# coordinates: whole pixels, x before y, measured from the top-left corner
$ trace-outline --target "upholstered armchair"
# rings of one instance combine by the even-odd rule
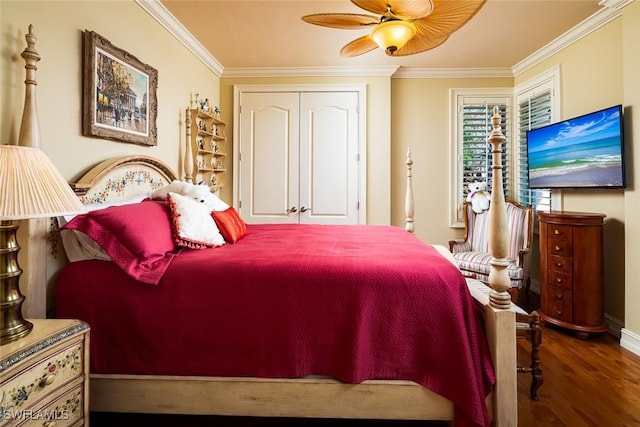
[[[528,295],[530,280],[529,271],[531,256],[530,250],[533,231],[533,210],[531,206],[525,207],[511,200],[506,200],[506,213],[509,247],[508,257],[509,265],[507,269],[511,283],[510,293],[513,301],[517,301],[518,290],[524,287]],[[487,234],[488,222],[488,210],[478,214],[472,210],[471,204],[467,202],[464,206],[464,214],[465,232],[464,239],[450,240],[449,248],[461,270],[466,276],[475,278],[488,284],[491,256],[488,251],[488,238]]]

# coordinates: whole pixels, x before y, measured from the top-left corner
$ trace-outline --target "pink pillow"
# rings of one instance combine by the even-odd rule
[[[228,243],[234,243],[248,233],[247,226],[233,207],[230,207],[223,211],[213,211],[212,215],[221,234]]]
[[[111,257],[113,261],[129,275],[139,281],[157,285],[175,254],[170,252],[175,248],[172,236],[171,219],[169,206],[164,202],[147,200],[140,203],[120,206],[114,206],[78,215],[61,229],[73,229],[84,233],[97,242],[100,247]]]

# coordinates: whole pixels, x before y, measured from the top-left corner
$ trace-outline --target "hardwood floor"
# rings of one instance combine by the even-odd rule
[[[581,426],[605,427],[622,426],[640,426],[640,357],[620,347],[617,339],[607,334],[580,340],[571,333],[549,326],[544,326],[540,353],[544,382],[538,392],[539,401],[529,399],[530,374],[518,374],[518,409],[519,427],[562,426],[572,427]],[[397,427],[440,426],[447,423],[403,422],[398,421],[266,419],[223,417],[168,417],[103,414],[91,414],[91,426],[124,426],[147,425],[161,426],[264,427]],[[518,340],[518,357],[520,365],[528,365],[530,348],[527,340]]]

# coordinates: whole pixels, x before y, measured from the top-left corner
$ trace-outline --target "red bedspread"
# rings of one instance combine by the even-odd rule
[[[60,275],[56,291],[57,317],[82,319],[91,326],[91,372],[96,373],[277,377],[300,377],[312,374],[325,375],[353,384],[368,379],[401,379],[414,381],[455,402],[457,425],[489,425],[485,398],[495,378],[480,319],[461,273],[434,249],[400,228],[383,226],[270,225],[249,225],[249,234],[235,244],[211,249],[182,251],[170,265],[157,287],[134,281],[111,262],[86,261],[69,264]]]

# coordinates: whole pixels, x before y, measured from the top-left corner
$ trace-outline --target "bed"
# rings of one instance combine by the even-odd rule
[[[247,234],[235,243],[201,250],[178,249],[148,270],[163,265],[161,278],[135,278],[113,262],[96,259],[72,262],[61,271],[56,289],[57,317],[80,318],[92,326],[91,389],[91,411],[307,417],[453,420],[456,425],[516,425],[515,320],[509,306],[493,307],[487,295],[475,292],[441,249],[422,242],[411,233],[397,227],[364,225],[356,226],[248,224]],[[135,206],[159,202],[135,199],[178,178],[165,163],[148,156],[131,156],[103,161],[72,185],[86,205],[103,213],[102,207],[134,199]],[[126,211],[125,218],[146,218],[133,227],[151,226],[157,235],[162,228],[151,220],[155,208],[140,215]],[[407,159],[407,230],[412,231],[411,158]]]
[[[56,291],[57,317],[84,319],[91,327],[90,407],[92,411],[187,414],[426,420],[452,420],[458,426],[476,425],[517,426],[515,315],[508,295],[507,250],[503,209],[490,210],[491,293],[486,294],[469,285],[443,248],[426,245],[413,235],[412,160],[407,159],[406,231],[392,226],[324,226],[248,225],[240,239],[212,248],[175,247],[173,206],[147,199],[150,192],[179,178],[164,162],[149,156],[130,156],[104,160],[71,185],[91,212],[85,217],[104,226],[105,217],[120,228],[99,228],[101,238],[85,239],[59,275]],[[496,108],[488,141],[493,145],[494,168],[500,168],[501,145],[505,142]],[[504,206],[500,171],[494,171],[493,207]],[[38,124],[34,108],[24,109],[28,122]],[[126,250],[110,251],[127,240]]]

